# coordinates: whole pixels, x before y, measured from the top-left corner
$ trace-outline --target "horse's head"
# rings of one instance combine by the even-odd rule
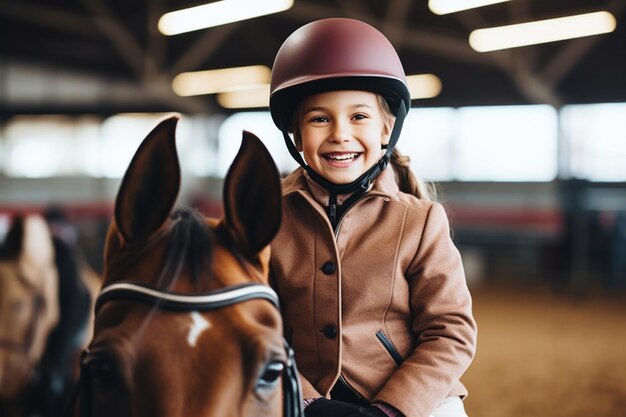
[[[172,210],[179,190],[180,173],[175,144],[175,128],[179,118],[173,117],[162,121],[140,145],[123,179],[117,196],[114,219],[106,237],[104,285],[97,303],[94,337],[82,360],[80,408],[83,416],[147,417],[184,416],[277,416],[282,414],[283,398],[281,387],[290,361],[283,341],[281,315],[271,301],[275,295],[267,285],[270,243],[279,228],[281,215],[279,174],[267,150],[254,135],[245,133],[242,145],[225,179],[223,196],[224,214],[221,220],[207,219],[190,209]]]
[[[0,402],[10,403],[23,394],[43,353],[48,336],[58,321],[58,279],[55,266],[51,235],[43,218],[37,215],[15,217],[4,244],[0,249]]]

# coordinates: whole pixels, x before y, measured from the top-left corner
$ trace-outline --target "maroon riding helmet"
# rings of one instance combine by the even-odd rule
[[[386,166],[400,134],[403,121],[411,105],[404,69],[396,51],[387,38],[375,28],[361,21],[344,18],[330,18],[312,22],[299,28],[286,39],[276,55],[272,71],[270,93],[270,110],[274,122],[282,132],[291,155],[300,165],[304,167],[314,180],[333,192],[341,194],[367,188],[369,184]],[[360,90],[373,92],[384,97],[396,119],[387,150],[380,161],[352,184],[332,184],[316,173],[306,165],[287,132],[292,122],[297,104],[308,95],[334,90]]]

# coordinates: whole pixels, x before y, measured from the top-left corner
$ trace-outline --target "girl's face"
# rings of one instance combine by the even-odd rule
[[[352,182],[374,165],[382,156],[381,145],[388,143],[391,130],[391,116],[382,110],[377,94],[363,91],[331,91],[310,96],[304,100],[300,125],[301,145],[299,150],[303,152],[304,159],[311,168],[326,179],[336,184],[344,184]]]

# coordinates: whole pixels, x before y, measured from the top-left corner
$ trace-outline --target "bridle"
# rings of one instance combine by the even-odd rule
[[[268,286],[254,283],[248,283],[226,287],[203,294],[188,295],[163,291],[142,283],[126,281],[118,281],[103,287],[96,301],[95,309],[96,313],[106,302],[117,299],[129,299],[151,304],[160,309],[180,311],[208,311],[222,308],[253,299],[262,299],[270,301],[276,308],[280,309],[278,297],[274,290]],[[293,351],[285,340],[285,346],[287,357],[287,364],[282,376],[283,382],[283,417],[304,417],[301,388]],[[86,362],[81,359],[81,369],[79,383],[79,387],[81,403],[80,417],[90,417],[88,407],[81,405],[89,403],[89,372]],[[68,412],[62,415],[70,415]]]

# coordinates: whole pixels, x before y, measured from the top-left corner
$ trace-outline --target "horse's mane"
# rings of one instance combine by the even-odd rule
[[[206,224],[202,215],[194,209],[183,207],[174,211],[169,217],[173,222],[167,238],[166,252],[162,272],[157,282],[157,286],[163,289],[167,288],[175,281],[182,270],[188,269],[193,283],[196,289],[202,281],[203,276],[208,276],[212,257],[215,237],[213,232]]]
[[[212,258],[215,234],[209,226],[205,223],[204,216],[196,210],[188,207],[181,207],[173,211],[170,215],[171,224],[146,241],[131,244],[132,249],[121,251],[111,262],[108,273],[108,278],[113,280],[122,279],[125,272],[141,261],[147,250],[158,242],[165,241],[165,252],[159,262],[159,274],[153,282],[154,287],[163,291],[169,291],[184,270],[189,272],[192,285],[197,292],[207,288]]]

